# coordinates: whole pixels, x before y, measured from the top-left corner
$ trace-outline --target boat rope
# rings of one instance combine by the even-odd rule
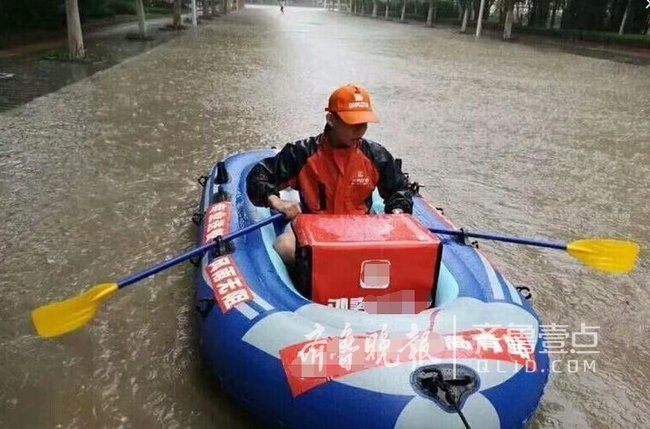
[[[446,401],[451,404],[461,419],[466,429],[472,429],[458,405],[456,395],[451,391],[450,386],[453,384],[467,384],[471,383],[470,377],[464,377],[460,379],[450,380],[449,381],[445,380],[441,371],[436,368],[431,368],[430,370],[433,376],[430,379],[431,383],[431,387],[435,389],[439,388],[444,392]]]

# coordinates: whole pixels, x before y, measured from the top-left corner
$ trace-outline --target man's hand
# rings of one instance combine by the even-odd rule
[[[300,203],[293,201],[289,201],[281,200],[277,195],[271,195],[268,199],[269,207],[279,212],[283,213],[288,221],[293,220],[296,216],[302,212],[301,209]]]

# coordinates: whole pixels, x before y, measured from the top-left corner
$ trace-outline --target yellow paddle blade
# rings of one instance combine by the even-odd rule
[[[41,337],[48,338],[59,336],[73,331],[82,327],[95,316],[101,303],[112,296],[118,289],[117,283],[108,283],[94,286],[93,288],[77,296],[61,302],[49,304],[38,308],[32,311],[32,320],[37,332]]]
[[[613,273],[626,273],[632,271],[636,264],[640,248],[637,243],[626,241],[610,239],[585,239],[571,242],[567,246],[567,250],[573,257],[594,268],[601,271]]]

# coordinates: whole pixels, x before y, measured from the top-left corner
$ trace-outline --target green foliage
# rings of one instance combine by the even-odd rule
[[[111,8],[113,13],[117,15],[124,14],[129,14],[133,15],[136,14],[135,0],[115,0]]]
[[[0,32],[3,30],[19,30],[31,28],[55,29],[65,27],[65,10],[63,0],[0,0]]]
[[[567,29],[589,31],[618,31],[627,4],[627,0],[566,0],[566,4],[562,20],[562,28]],[[626,27],[626,31],[633,33],[640,33],[645,28],[645,24],[648,14],[646,8],[646,2],[633,0],[630,4],[630,10]]]
[[[564,12],[562,22],[562,28],[568,29],[591,30],[599,30],[603,29],[608,4],[612,0],[567,0],[567,5]]]
[[[19,31],[33,29],[65,29],[65,0],[0,0],[0,31]],[[135,14],[135,0],[78,0],[80,17],[83,23],[89,19],[109,17],[120,14]],[[145,4],[151,4],[163,9],[171,11],[171,6],[159,0],[155,1],[149,1],[145,0]]]
[[[451,18],[458,18],[458,10],[455,3],[450,1],[438,1],[437,17],[440,19]]]
[[[415,1],[407,1],[406,12],[406,20],[426,21],[428,12],[429,5],[428,1],[418,1],[417,14],[414,14],[414,5]],[[437,18],[441,19],[456,17],[457,19],[458,11],[454,2],[445,0],[437,0]],[[402,2],[401,0],[391,0],[390,16],[399,18],[401,14]],[[383,9],[381,5],[379,8],[379,13],[383,13]]]
[[[145,0],[144,7],[145,5],[145,14],[171,14],[173,10],[173,3],[167,3],[161,0]]]
[[[98,18],[110,16],[114,15],[113,9],[114,1],[98,0],[78,0],[79,4],[79,11],[82,22],[90,18]]]
[[[573,40],[577,40],[601,43],[606,45],[613,44],[646,48],[650,48],[650,37],[639,34],[628,34],[620,35],[614,32],[591,31],[575,30],[573,29],[569,30],[547,29],[523,27],[516,30],[525,33]]]

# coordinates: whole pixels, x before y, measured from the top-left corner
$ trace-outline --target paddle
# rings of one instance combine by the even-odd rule
[[[110,283],[100,284],[77,296],[63,301],[46,305],[32,311],[32,320],[37,332],[42,337],[49,338],[59,336],[81,328],[95,316],[101,303],[111,297],[119,290],[157,273],[187,260],[195,256],[201,255],[220,244],[215,241],[196,248],[186,253],[164,261],[141,272],[125,278],[116,283]],[[271,223],[284,217],[281,212],[264,220],[236,231],[223,237],[223,242],[228,242]]]
[[[462,236],[527,245],[564,250],[578,260],[600,271],[612,273],[627,273],[634,269],[640,249],[637,243],[628,241],[609,239],[587,239],[579,240],[568,243],[551,242],[511,237],[485,233],[475,233],[464,231],[429,228],[430,231],[438,234]]]

